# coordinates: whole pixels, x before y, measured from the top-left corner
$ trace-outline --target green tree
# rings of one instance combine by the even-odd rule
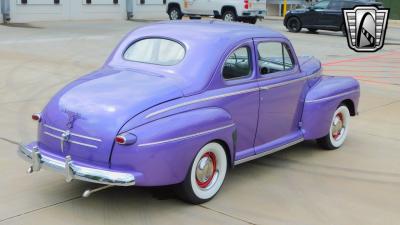
[[[390,8],[390,19],[400,19],[400,1],[398,0],[383,0],[383,1],[385,8]]]

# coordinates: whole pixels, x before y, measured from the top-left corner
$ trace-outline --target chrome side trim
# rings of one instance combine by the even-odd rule
[[[354,93],[359,92],[358,88],[357,90],[347,91],[349,92],[342,93],[335,95],[319,99],[311,100],[307,100],[304,102],[308,103],[312,103],[324,101],[327,101],[335,98],[344,96],[350,94]]]
[[[294,145],[299,143],[305,140],[303,139],[305,138],[301,138],[299,139],[294,141],[283,145],[267,151],[265,152],[260,153],[256,155],[253,155],[249,157],[234,161],[234,165],[238,165],[255,159],[271,154],[276,152]]]
[[[82,138],[91,140],[95,141],[102,142],[102,140],[97,138],[87,136],[78,134],[76,133],[70,132],[70,135]],[[44,126],[50,129],[60,132],[66,132],[66,130],[64,130],[57,128],[54,127],[46,124],[44,124]]]
[[[98,148],[97,146],[84,143],[76,141],[68,140],[65,141],[63,138],[53,134],[46,132],[43,133],[45,134],[52,137],[61,140],[59,141],[63,141],[63,140],[68,143],[71,143],[83,146],[97,149]]]
[[[190,101],[181,103],[179,104],[168,107],[154,112],[147,115],[145,118],[149,118],[162,113],[178,108],[189,105],[193,104],[207,101],[212,100],[228,97],[252,92],[259,91],[259,90],[258,86],[257,88],[253,88],[235,92],[224,94],[213,96],[195,100]]]
[[[90,182],[104,184],[109,185],[126,186],[130,186],[135,185],[135,177],[132,173],[123,172],[112,170],[87,167],[78,165],[71,159],[71,156],[67,156],[64,161],[47,156],[40,153],[40,149],[38,147],[34,147],[31,149],[21,145],[18,149],[18,153],[20,157],[27,161],[31,163],[35,166],[35,170],[29,171],[34,172],[38,171],[42,168],[59,173],[63,174],[65,177],[67,182],[71,181],[72,179],[76,179]]]
[[[276,84],[269,85],[258,88],[253,88],[235,92],[224,94],[212,96],[204,98],[191,101],[185,102],[162,109],[151,113],[145,116],[145,118],[149,118],[154,116],[171,110],[189,105],[216,99],[228,97],[242,94],[249,93],[261,90],[266,90],[277,87],[289,84],[291,83],[309,79],[315,76],[316,76],[316,74],[312,74],[312,75],[307,76],[296,79]],[[258,81],[262,80],[271,79],[272,78],[260,78],[262,79],[257,79],[253,81]]]
[[[283,82],[275,84],[264,86],[260,87],[261,90],[268,90],[274,88],[283,86],[293,83],[309,79],[315,75],[311,75],[309,76],[303,77],[296,79]]]
[[[190,138],[207,134],[221,130],[234,126],[234,124],[230,124],[230,125],[225,126],[209,130],[188,135],[174,138],[166,140],[155,142],[141,144],[137,145],[141,147],[144,146],[156,145],[160,144],[177,141],[184,140]]]

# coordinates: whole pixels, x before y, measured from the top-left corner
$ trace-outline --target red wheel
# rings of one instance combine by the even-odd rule
[[[212,152],[206,152],[201,158],[199,162],[198,163],[196,170],[196,181],[197,185],[201,188],[207,188],[211,183],[214,177],[216,172],[216,168],[217,160],[215,154]]]
[[[206,145],[199,151],[194,159],[186,177],[183,183],[178,186],[177,193],[183,200],[195,204],[199,204],[208,201],[215,196],[220,189],[224,181],[228,164],[225,149],[218,143],[213,142]]]
[[[330,150],[336,149],[342,146],[347,136],[348,132],[349,125],[350,115],[349,109],[344,105],[342,105],[338,107],[338,108],[335,112],[332,119],[330,127],[329,134],[317,140],[320,145],[324,148]]]

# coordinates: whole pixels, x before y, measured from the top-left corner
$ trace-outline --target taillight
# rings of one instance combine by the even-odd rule
[[[115,141],[116,143],[121,144],[125,144],[126,142],[126,138],[123,136],[119,136],[121,135],[117,136],[116,135]]]
[[[38,113],[34,113],[36,114],[32,114],[32,120],[40,122],[41,119],[41,115]]]
[[[244,8],[247,9],[249,8],[249,0],[244,0]]]
[[[129,133],[123,133],[125,134],[121,134],[115,137],[115,142],[122,145],[128,145],[136,143],[137,139],[136,135]]]

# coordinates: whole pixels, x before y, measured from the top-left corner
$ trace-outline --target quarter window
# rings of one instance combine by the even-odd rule
[[[240,47],[230,54],[228,58],[226,60],[224,64],[223,71],[223,75],[224,79],[236,79],[249,76],[251,72],[251,62],[250,57],[251,59],[250,49],[247,47]]]
[[[293,57],[291,56],[290,52],[285,44],[278,42],[265,42],[263,43],[259,43],[257,48],[259,57],[258,62],[259,69],[261,74],[269,74],[277,72],[289,70],[293,69],[294,65]]]
[[[184,47],[180,44],[174,41],[166,39],[158,38],[149,38],[140,40],[134,43],[125,51],[124,56],[126,60],[139,62],[153,64],[168,66],[177,64],[184,58],[185,52]]]

